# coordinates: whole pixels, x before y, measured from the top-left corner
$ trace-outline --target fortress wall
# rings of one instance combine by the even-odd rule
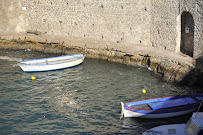
[[[30,29],[34,30],[36,29],[43,32],[47,32],[49,34],[63,34],[71,36],[89,38],[93,38],[111,41],[120,43],[121,42],[128,43],[150,45],[150,8],[151,8],[149,0],[125,0],[127,1],[119,0],[67,0],[37,0],[33,1],[26,0],[22,0],[22,5],[27,8],[24,12],[26,19],[29,23]]]
[[[120,43],[127,43],[127,45],[132,47],[139,44],[144,45],[157,47],[178,52],[180,51],[181,35],[181,14],[185,11],[191,13],[194,19],[195,24],[194,41],[194,52],[193,57],[196,58],[202,56],[203,52],[203,30],[203,1],[201,0],[124,0],[51,0],[1,0],[0,5],[0,32],[12,32],[16,33],[23,32],[23,33],[27,30],[37,30],[44,33],[55,35],[63,35],[86,38],[98,39]]]
[[[21,4],[19,0],[1,0],[0,3],[0,30],[1,34],[3,32],[20,32],[19,29],[20,26],[24,27],[26,24],[25,25],[23,15],[22,13]]]
[[[203,55],[203,35],[202,37],[203,31],[203,1],[201,0],[152,0],[151,3],[152,12],[151,13],[151,40],[152,46],[158,47],[162,47],[164,49],[171,50],[176,52],[180,52],[181,40],[181,28],[181,16],[183,12],[187,12],[191,14],[194,20],[194,45],[193,58],[197,58]]]
[[[159,47],[163,48],[163,50],[166,49],[170,50],[175,51],[176,47],[177,28],[177,20],[179,4],[178,6],[178,0],[152,0],[152,18],[151,23],[152,27],[151,28],[151,32],[152,46]]]
[[[194,28],[195,29],[194,34],[194,58],[198,58],[202,56],[203,56],[203,0],[197,0],[193,1],[189,0],[185,0],[183,4],[181,5],[182,11],[186,11],[191,13],[193,17],[195,25]]]

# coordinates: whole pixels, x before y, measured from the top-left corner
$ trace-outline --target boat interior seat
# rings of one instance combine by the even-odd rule
[[[190,104],[192,104],[196,103],[195,100],[189,97],[185,97],[185,98],[178,99],[174,99],[165,101],[156,102],[148,103],[148,104],[153,110],[164,109],[174,107],[182,106]]]

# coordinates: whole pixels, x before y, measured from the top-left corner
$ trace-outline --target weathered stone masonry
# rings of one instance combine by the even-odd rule
[[[0,41],[0,49],[7,49],[18,50],[31,49],[36,51],[40,51],[46,53],[57,53],[61,54],[80,53],[85,53],[86,57],[107,60],[110,62],[115,62],[124,64],[129,65],[137,66],[138,65],[145,65],[149,67],[153,71],[154,75],[156,75],[160,77],[164,80],[168,82],[172,82],[186,84],[191,86],[194,85],[201,85],[202,81],[201,70],[195,68],[190,58],[188,62],[184,60],[179,61],[175,59],[164,56],[159,55],[155,55],[154,53],[139,51],[134,52],[133,55],[121,50],[117,50],[113,48],[109,48],[106,46],[86,46],[81,45],[81,41],[77,42],[73,42],[69,39],[64,42],[63,38],[61,39],[55,38],[51,38],[48,40],[42,36],[38,36],[30,34],[25,34],[17,35],[9,35],[1,36]],[[187,56],[185,59],[188,60]],[[92,44],[91,42],[88,44]]]
[[[164,50],[169,50],[177,53],[181,52],[191,56],[195,60],[201,59],[203,55],[203,0],[0,0],[0,35],[16,33],[26,33],[26,31],[33,31],[37,30],[40,34],[56,36],[68,36],[81,38],[85,39],[109,41],[114,43],[119,46],[126,45],[126,48],[134,48],[138,46],[146,46]],[[108,47],[105,49],[100,49],[92,47],[87,48],[87,56],[107,59],[110,61],[115,61],[126,64],[131,63],[137,64],[141,63],[149,65],[153,71],[163,76],[167,80],[180,81],[187,72],[194,68],[195,64],[193,66],[168,60],[165,58],[155,57],[146,53],[147,54],[134,53],[133,56],[125,56],[125,51],[120,52],[112,49],[112,51]],[[1,43],[6,44],[6,40],[2,39]],[[198,70],[193,74],[201,74]],[[36,39],[32,39],[33,42]]]
[[[197,58],[201,56],[203,52],[202,37],[202,33],[203,0],[1,0],[0,5],[0,32],[24,32],[27,30],[37,30],[43,33],[58,35],[66,35],[78,37],[101,39],[121,43],[119,42],[138,44],[164,48],[170,50],[179,52],[181,47],[181,15],[183,12],[187,12],[191,14],[194,20],[194,44],[193,57]]]

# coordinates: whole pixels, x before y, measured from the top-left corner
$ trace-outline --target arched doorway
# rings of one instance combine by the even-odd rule
[[[180,50],[181,52],[190,56],[193,57],[194,45],[194,20],[192,16],[189,12],[183,12],[181,16],[181,41]]]

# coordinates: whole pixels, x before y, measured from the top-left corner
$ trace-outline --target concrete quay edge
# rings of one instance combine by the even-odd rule
[[[0,34],[0,49],[11,49],[15,50],[24,49],[30,49],[47,53],[59,53],[64,54],[77,53],[81,53],[85,52],[87,58],[94,58],[107,60],[110,62],[116,62],[128,65],[132,65],[134,66],[141,65],[145,65],[149,67],[155,75],[161,77],[164,81],[176,83],[180,83],[184,85],[194,85],[201,84],[203,80],[201,75],[202,71],[196,68],[196,60],[186,55],[155,47],[132,44],[120,43],[115,43],[102,40],[82,38],[66,36],[58,35],[47,35],[45,34],[39,35],[20,33],[14,33],[10,34],[6,33],[4,34]]]

